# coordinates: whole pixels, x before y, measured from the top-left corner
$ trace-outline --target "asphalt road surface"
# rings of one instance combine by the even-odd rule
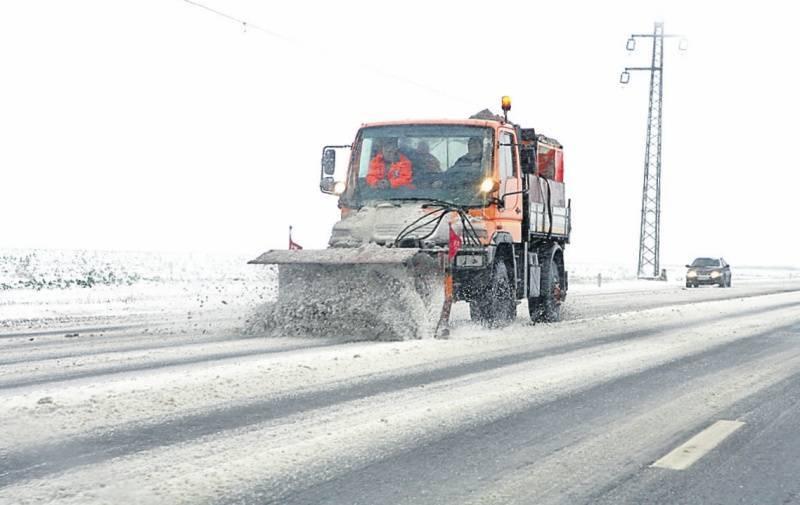
[[[265,337],[243,331],[253,307],[204,298],[204,310],[173,303],[159,305],[158,293],[138,297],[128,294],[124,305],[96,300],[81,307],[54,299],[36,307],[0,298],[5,323],[0,334],[0,503],[441,504],[800,503],[800,282],[757,282],[735,284],[731,289],[663,287],[644,282],[631,287],[576,290],[570,295],[562,324],[532,326],[521,317],[505,330],[489,330],[470,324],[463,306],[455,311],[451,339],[396,342],[349,342],[346,334],[314,339],[299,336]],[[27,317],[13,320],[14,309]]]

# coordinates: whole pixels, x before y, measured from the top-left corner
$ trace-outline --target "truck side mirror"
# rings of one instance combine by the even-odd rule
[[[336,153],[334,149],[327,148],[323,150],[322,165],[322,171],[324,176],[333,176],[335,172],[336,162]]]
[[[339,195],[343,193],[346,188],[345,181],[334,181],[336,170],[336,149],[351,149],[352,145],[328,145],[323,147],[321,162],[320,185],[320,189],[323,193]]]

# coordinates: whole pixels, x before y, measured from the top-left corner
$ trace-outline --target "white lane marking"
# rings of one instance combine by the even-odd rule
[[[738,421],[719,420],[652,464],[652,467],[680,470],[686,469],[717,446],[726,438],[746,423]]]

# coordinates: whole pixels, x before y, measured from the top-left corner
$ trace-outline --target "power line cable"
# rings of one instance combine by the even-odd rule
[[[246,21],[198,2],[191,0],[183,0],[187,3],[205,10],[219,16],[235,22],[241,25],[245,31],[250,28],[263,32],[271,36],[278,38],[296,45],[301,45],[299,42],[283,35],[263,27]]]
[[[260,31],[272,37],[277,38],[300,48],[316,56],[316,52],[313,48],[299,40],[291,38],[262,26],[247,21],[194,0],[182,0],[186,3],[205,10],[216,15],[239,24],[246,31],[249,29]],[[476,106],[473,102],[462,97],[456,96],[442,90],[397,74],[391,73],[373,65],[361,63],[357,66],[374,74],[421,89],[430,93],[444,97],[473,107],[480,108],[480,106]],[[315,49],[319,50],[319,46]]]

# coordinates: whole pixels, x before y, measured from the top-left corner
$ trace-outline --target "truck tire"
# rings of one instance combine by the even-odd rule
[[[470,316],[472,321],[479,322],[491,328],[498,328],[510,324],[516,317],[516,301],[514,297],[513,287],[509,278],[505,261],[497,260],[493,266],[491,279],[482,296],[470,303]]]
[[[561,288],[562,282],[559,268],[555,258],[551,257],[548,261],[544,262],[542,267],[541,284],[541,295],[537,297],[529,298],[529,313],[530,317],[533,322],[558,322],[561,318],[561,307],[562,295]]]

